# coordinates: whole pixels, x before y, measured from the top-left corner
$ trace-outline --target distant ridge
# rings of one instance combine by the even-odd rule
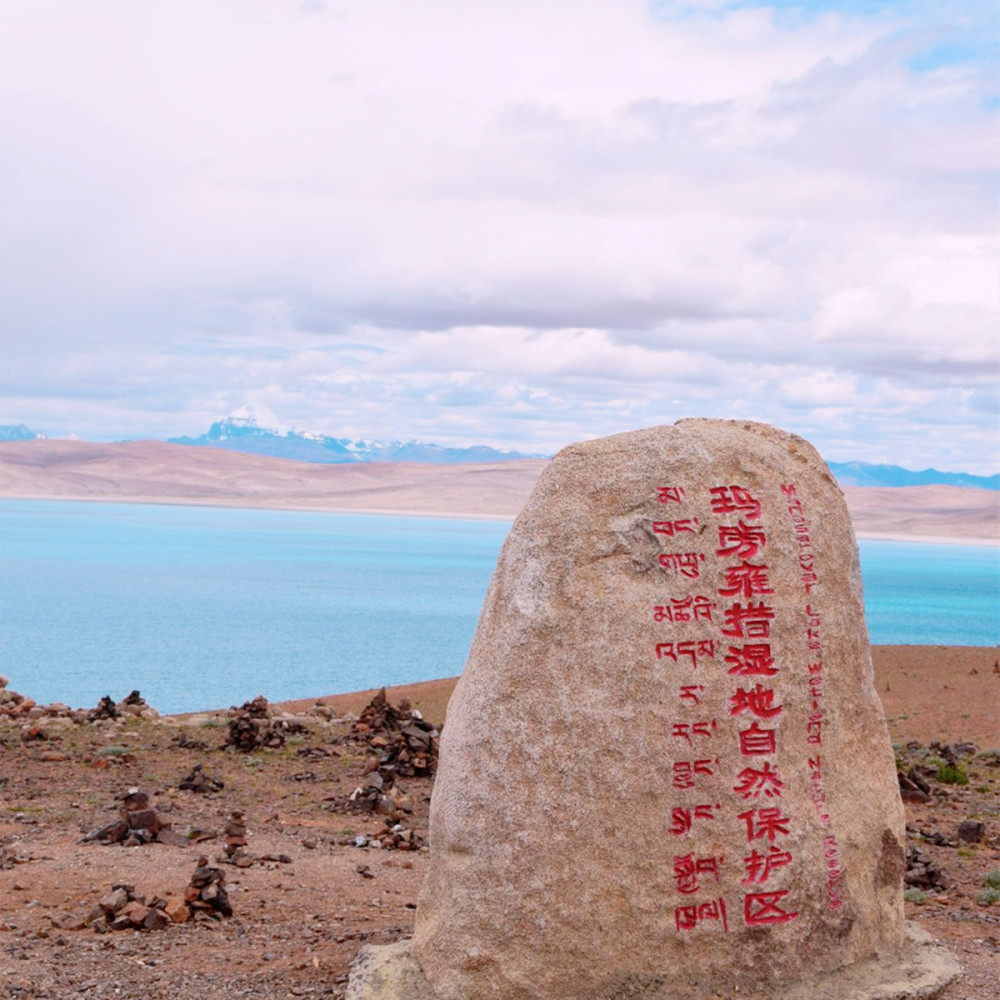
[[[287,428],[266,408],[247,406],[212,424],[208,432],[197,437],[170,438],[167,443],[214,447],[311,463],[334,464],[361,462],[411,462],[433,464],[484,463],[532,458],[544,458],[549,456],[502,450],[482,445],[463,448],[448,447],[414,440],[406,442],[383,442],[336,438]]]
[[[41,439],[45,437],[43,435],[32,430],[23,424],[17,424],[15,425],[0,425],[0,442],[27,441]]]
[[[213,424],[206,433],[195,437],[169,438],[167,443],[212,448],[315,464],[352,464],[378,462],[450,465],[459,464],[480,464],[529,459],[543,459],[551,456],[502,450],[483,445],[458,448],[411,440],[407,442],[383,442],[338,438],[287,428],[268,408],[245,406]],[[942,485],[1000,491],[1000,475],[982,476],[929,469],[914,471],[893,465],[854,462],[828,464],[842,487],[897,487]],[[0,426],[0,442],[18,442],[45,439],[43,435],[22,424]]]
[[[1000,490],[1000,475],[985,477],[962,473],[943,472],[933,469],[914,471],[892,465],[855,462],[845,463],[829,462],[829,467],[842,486],[902,487],[907,486],[944,485],[994,490]]]

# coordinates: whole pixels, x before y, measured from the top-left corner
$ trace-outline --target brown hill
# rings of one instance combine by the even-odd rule
[[[46,440],[0,444],[0,498],[43,498],[167,503],[500,518],[513,518],[521,508],[546,463],[535,459],[484,464],[438,465],[407,463],[310,464],[217,449],[153,442],[100,443]],[[945,486],[893,488],[848,487],[844,490],[858,533],[891,537],[927,537],[967,541],[1000,539],[1000,492]]]

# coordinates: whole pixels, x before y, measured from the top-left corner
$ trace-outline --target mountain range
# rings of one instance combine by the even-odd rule
[[[414,440],[386,442],[331,437],[286,427],[266,408],[246,406],[211,425],[208,431],[196,437],[169,438],[168,443],[192,446],[203,446],[315,464],[349,464],[379,462],[404,462],[447,465],[498,462],[529,458],[545,458],[549,456],[496,449],[485,445],[457,448]],[[829,462],[829,467],[842,486],[887,487],[944,485],[1000,491],[1000,475],[984,476],[935,470],[912,471],[898,466],[854,461],[846,463]],[[29,441],[45,437],[22,424],[0,426],[0,442]]]

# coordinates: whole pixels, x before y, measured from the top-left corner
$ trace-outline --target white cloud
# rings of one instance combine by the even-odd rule
[[[984,32],[986,8],[967,0],[950,8],[945,29],[933,3],[894,4],[875,16],[831,0],[824,9],[705,2],[646,6],[636,0],[329,1],[247,0],[152,7],[119,0],[12,0],[5,6],[4,141],[5,345],[0,420],[98,436],[192,433],[248,400],[271,406],[285,423],[331,432],[553,449],[567,441],[691,414],[760,417],[802,432],[836,455],[994,471],[998,239],[995,232],[995,111],[989,67],[980,57],[913,70],[914,56],[955,31]]]

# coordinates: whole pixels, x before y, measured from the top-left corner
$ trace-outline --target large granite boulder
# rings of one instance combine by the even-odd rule
[[[414,940],[388,953],[362,956],[348,996],[440,1000],[604,1000],[615,997],[930,996],[955,970],[908,941],[903,922],[904,819],[885,721],[873,684],[857,548],[842,494],[817,452],[803,439],[755,422],[690,420],[570,446],[555,456],[517,520],[500,555],[466,667],[448,709],[431,812],[431,867],[419,899]],[[850,992],[845,975],[869,992]]]

